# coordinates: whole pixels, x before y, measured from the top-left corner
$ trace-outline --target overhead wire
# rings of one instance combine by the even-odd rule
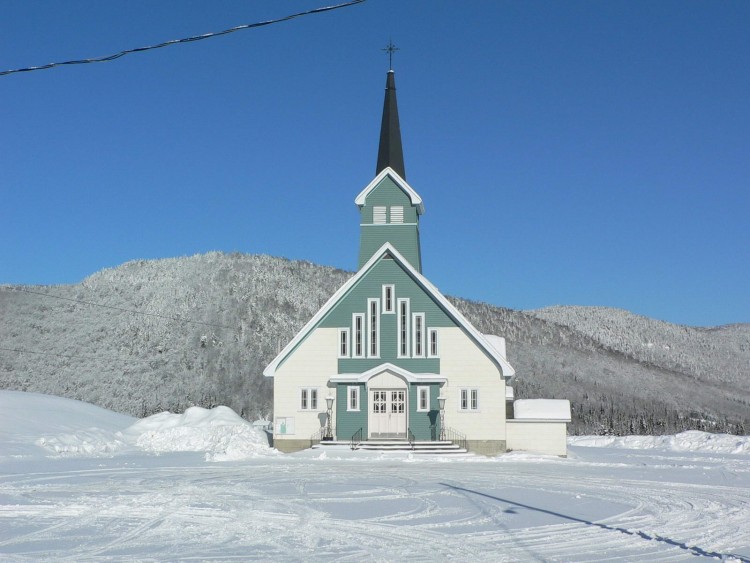
[[[322,7],[293,14],[276,19],[241,25],[220,31],[167,41],[154,45],[129,49],[107,56],[50,63],[43,65],[0,71],[0,76],[10,75],[10,74],[48,69],[60,66],[107,62],[115,60],[126,55],[170,46],[178,44],[193,42],[229,34],[243,30],[251,29],[287,21],[304,16],[326,12],[362,3],[366,0],[351,0],[351,1],[335,5]]]

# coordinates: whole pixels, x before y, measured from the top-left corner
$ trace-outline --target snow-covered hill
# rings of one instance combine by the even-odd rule
[[[76,285],[40,287],[0,287],[0,388],[39,392],[83,400],[129,415],[143,416],[166,410],[182,413],[187,407],[227,405],[247,420],[271,415],[271,381],[262,377],[262,368],[352,273],[307,263],[266,256],[211,253],[183,258],[131,262],[93,275]],[[750,328],[746,325],[705,329],[674,326],[612,310],[597,310],[584,316],[585,309],[522,312],[459,299],[452,300],[482,332],[507,336],[509,358],[518,374],[516,397],[570,398],[573,408],[572,433],[602,432],[660,434],[692,428],[743,433],[750,425]]]
[[[353,452],[347,448],[282,455],[258,440],[258,432],[227,408],[189,410],[184,415],[163,413],[139,421],[80,402],[34,394],[0,391],[0,558],[4,561],[108,560],[315,561],[642,561],[672,562],[702,560],[750,563],[750,437],[720,436],[696,432],[661,438],[630,437],[628,445],[649,449],[625,449],[595,442],[603,437],[573,439],[567,459],[518,453],[489,457],[414,456],[407,453]],[[56,440],[80,447],[60,451],[48,446]],[[739,445],[740,454],[726,451]]]

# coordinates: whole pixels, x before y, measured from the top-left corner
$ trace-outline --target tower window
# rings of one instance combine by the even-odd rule
[[[379,299],[368,299],[368,327],[369,341],[368,356],[375,358],[379,357]]]
[[[349,331],[348,327],[343,329],[339,329],[339,358],[345,358],[349,357]]]
[[[425,357],[425,332],[424,327],[425,321],[425,317],[424,313],[413,313],[413,357]]]
[[[434,328],[428,329],[428,356],[433,357],[438,357],[438,330]]]
[[[383,313],[394,313],[394,285],[383,285],[383,294],[382,298],[383,304]]]
[[[386,224],[386,206],[373,206],[373,224]]]
[[[398,357],[408,357],[409,353],[409,318],[410,310],[409,299],[398,299]]]
[[[364,357],[364,314],[355,314],[353,317],[353,357]]]

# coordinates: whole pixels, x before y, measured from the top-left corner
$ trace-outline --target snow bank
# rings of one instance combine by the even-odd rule
[[[240,417],[231,408],[220,406],[209,410],[199,407],[191,407],[182,414],[164,412],[150,416],[137,422],[121,432],[131,443],[144,450],[157,453],[184,451],[205,451],[207,461],[228,461],[245,459],[279,452],[270,448],[265,434]]]
[[[208,461],[238,460],[279,453],[269,447],[265,433],[240,417],[230,408],[222,406],[210,410],[197,407],[190,408],[183,414],[162,413],[140,420],[75,400],[40,394],[11,391],[0,391],[0,456],[22,457],[37,456],[45,452],[63,456],[83,456],[87,457],[108,456],[128,450],[140,449],[151,452],[204,451]]]
[[[568,444],[573,446],[594,447],[607,447],[627,449],[660,449],[672,451],[689,451],[731,454],[750,454],[750,436],[737,436],[725,434],[713,434],[700,431],[686,431],[676,435],[656,436],[626,436],[622,437],[610,436],[573,436],[568,438]]]

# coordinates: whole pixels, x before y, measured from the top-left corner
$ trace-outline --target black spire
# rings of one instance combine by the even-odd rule
[[[377,163],[376,170],[376,175],[386,167],[390,167],[405,180],[405,171],[397,104],[394,71],[388,70],[386,86]]]

